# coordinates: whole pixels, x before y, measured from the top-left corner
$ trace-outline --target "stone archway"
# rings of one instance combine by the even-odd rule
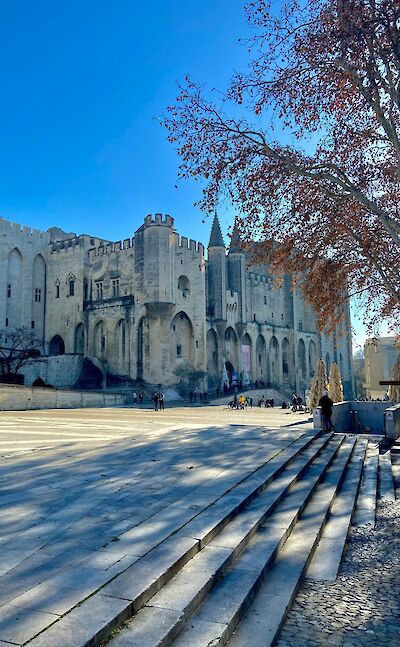
[[[192,366],[194,362],[194,340],[193,327],[191,321],[186,313],[182,311],[176,314],[172,320],[170,326],[170,343],[171,365],[172,369],[177,363],[184,362]]]
[[[50,340],[49,347],[49,355],[55,355],[53,356],[61,355],[65,354],[65,344],[63,339],[60,335],[56,335]]]

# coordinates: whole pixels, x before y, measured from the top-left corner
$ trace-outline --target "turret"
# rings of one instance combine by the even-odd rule
[[[155,214],[155,218],[150,215],[145,218],[144,224],[140,230],[141,236],[136,232],[140,249],[136,255],[136,264],[138,260],[137,256],[141,257],[142,263],[144,303],[149,304],[171,304],[174,300],[174,291],[175,281],[171,250],[173,245],[173,218],[167,215],[163,218],[161,214]]]
[[[243,323],[246,319],[245,306],[245,278],[246,258],[242,242],[240,236],[237,219],[235,221],[232,232],[228,255],[227,265],[228,277],[228,286],[230,290],[238,293],[240,314],[240,319]]]
[[[208,313],[213,319],[226,320],[226,251],[220,224],[216,213],[212,225],[208,249],[207,277],[208,297]]]

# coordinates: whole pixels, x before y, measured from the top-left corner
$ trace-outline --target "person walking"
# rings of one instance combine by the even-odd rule
[[[157,411],[158,411],[159,399],[159,394],[157,391],[153,396],[154,406],[154,410]]]
[[[320,399],[318,404],[321,408],[323,428],[324,431],[328,432],[332,431],[332,424],[331,420],[333,408],[333,400],[330,398],[327,390],[325,390],[323,395]]]
[[[164,395],[161,391],[159,394],[159,406],[160,410],[164,411]]]

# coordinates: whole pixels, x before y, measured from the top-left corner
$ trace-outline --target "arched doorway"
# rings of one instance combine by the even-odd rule
[[[189,318],[185,312],[181,311],[175,315],[170,324],[170,342],[171,364],[171,368],[175,367],[177,362],[180,363],[185,362],[193,366],[194,354],[194,342],[193,327]]]
[[[57,355],[61,355],[65,354],[65,346],[64,341],[62,337],[58,335],[55,335],[51,340],[49,346],[49,354],[52,355],[56,356]]]

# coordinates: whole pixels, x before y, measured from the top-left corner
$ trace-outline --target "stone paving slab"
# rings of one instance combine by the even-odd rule
[[[54,623],[59,617],[57,615],[41,612],[30,609],[22,609],[6,605],[0,608],[0,639],[6,642],[10,642],[14,644],[21,645],[40,632]]]

